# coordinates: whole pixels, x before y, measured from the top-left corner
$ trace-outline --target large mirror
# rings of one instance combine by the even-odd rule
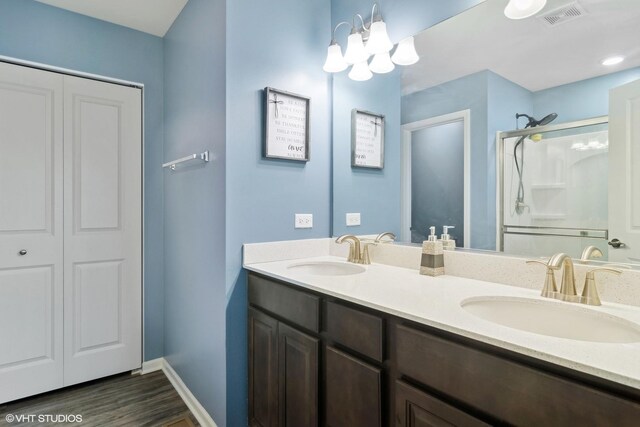
[[[636,0],[550,0],[538,15],[520,21],[506,18],[503,11],[508,0],[489,0],[415,35],[416,48],[421,59],[418,63],[359,83],[342,74],[334,75],[333,142],[333,234],[371,234],[392,230],[400,241],[418,243],[425,239],[429,226],[454,226],[450,233],[460,247],[500,251],[527,256],[543,256],[562,251],[579,258],[585,246],[596,246],[606,258],[620,262],[640,262],[640,136],[640,2]],[[383,170],[351,167],[351,109],[365,110],[385,116],[385,157]],[[348,225],[347,213],[360,213],[360,225]]]

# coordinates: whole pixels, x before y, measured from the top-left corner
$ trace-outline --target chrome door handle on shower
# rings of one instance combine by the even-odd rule
[[[27,250],[25,249],[20,250],[18,253],[20,256],[23,256],[27,254]]]

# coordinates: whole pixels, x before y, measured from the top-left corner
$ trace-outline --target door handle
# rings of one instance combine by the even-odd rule
[[[20,256],[23,256],[27,254],[27,250],[25,249],[20,250],[18,253]]]
[[[626,246],[625,244],[618,239],[616,237],[609,242],[608,241],[608,245],[609,245],[616,249]]]

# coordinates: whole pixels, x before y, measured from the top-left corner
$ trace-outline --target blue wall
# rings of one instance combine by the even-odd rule
[[[227,236],[226,240],[227,272],[227,426],[247,426],[247,376],[246,275],[241,268],[243,243],[329,236],[330,218],[331,105],[329,77],[322,69],[330,36],[330,1],[274,0],[270,1],[235,0],[227,2],[227,186]],[[265,85],[305,95],[311,97],[311,161],[307,163],[262,159],[263,92]],[[314,229],[294,230],[294,213],[313,213]]]
[[[165,241],[169,243],[165,247],[165,357],[219,426],[226,425],[225,313],[226,302],[225,281],[225,77],[225,2],[221,0],[190,0],[165,37],[165,159],[180,158],[188,154],[210,150],[211,163],[165,172]]]
[[[559,113],[556,123],[568,122],[600,116],[608,115],[609,103],[609,90],[640,78],[640,67],[639,67],[560,86],[540,91],[534,93],[533,104],[534,117],[539,118],[553,112]]]
[[[400,164],[401,143],[400,122],[400,98],[401,86],[400,73],[396,71],[383,75],[378,75],[366,82],[353,82],[344,74],[335,75],[333,81],[333,237],[348,233],[355,234],[377,234],[383,231],[389,231],[399,235],[400,229],[400,181],[401,177]],[[351,167],[351,111],[355,108],[385,115],[385,149],[384,168],[380,170]],[[346,227],[346,216],[348,212],[361,213],[361,226]]]
[[[163,183],[161,165],[163,161],[163,39],[29,0],[0,0],[0,55],[141,83],[145,84],[144,95],[145,145],[144,149],[145,175],[144,213],[145,232],[144,239],[145,261],[144,265],[145,273],[144,324],[145,360],[161,357],[163,353],[163,214]]]

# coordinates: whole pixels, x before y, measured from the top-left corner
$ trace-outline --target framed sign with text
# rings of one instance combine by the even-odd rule
[[[309,120],[310,98],[288,92],[267,87],[264,89],[265,95],[265,133],[264,154],[265,158],[283,159],[307,162],[310,158],[309,133]]]
[[[351,163],[352,167],[357,167],[379,169],[383,169],[384,165],[384,141],[385,127],[384,123],[385,119],[384,115],[377,114],[357,109],[352,109],[352,134],[351,138],[352,146],[352,156]]]

